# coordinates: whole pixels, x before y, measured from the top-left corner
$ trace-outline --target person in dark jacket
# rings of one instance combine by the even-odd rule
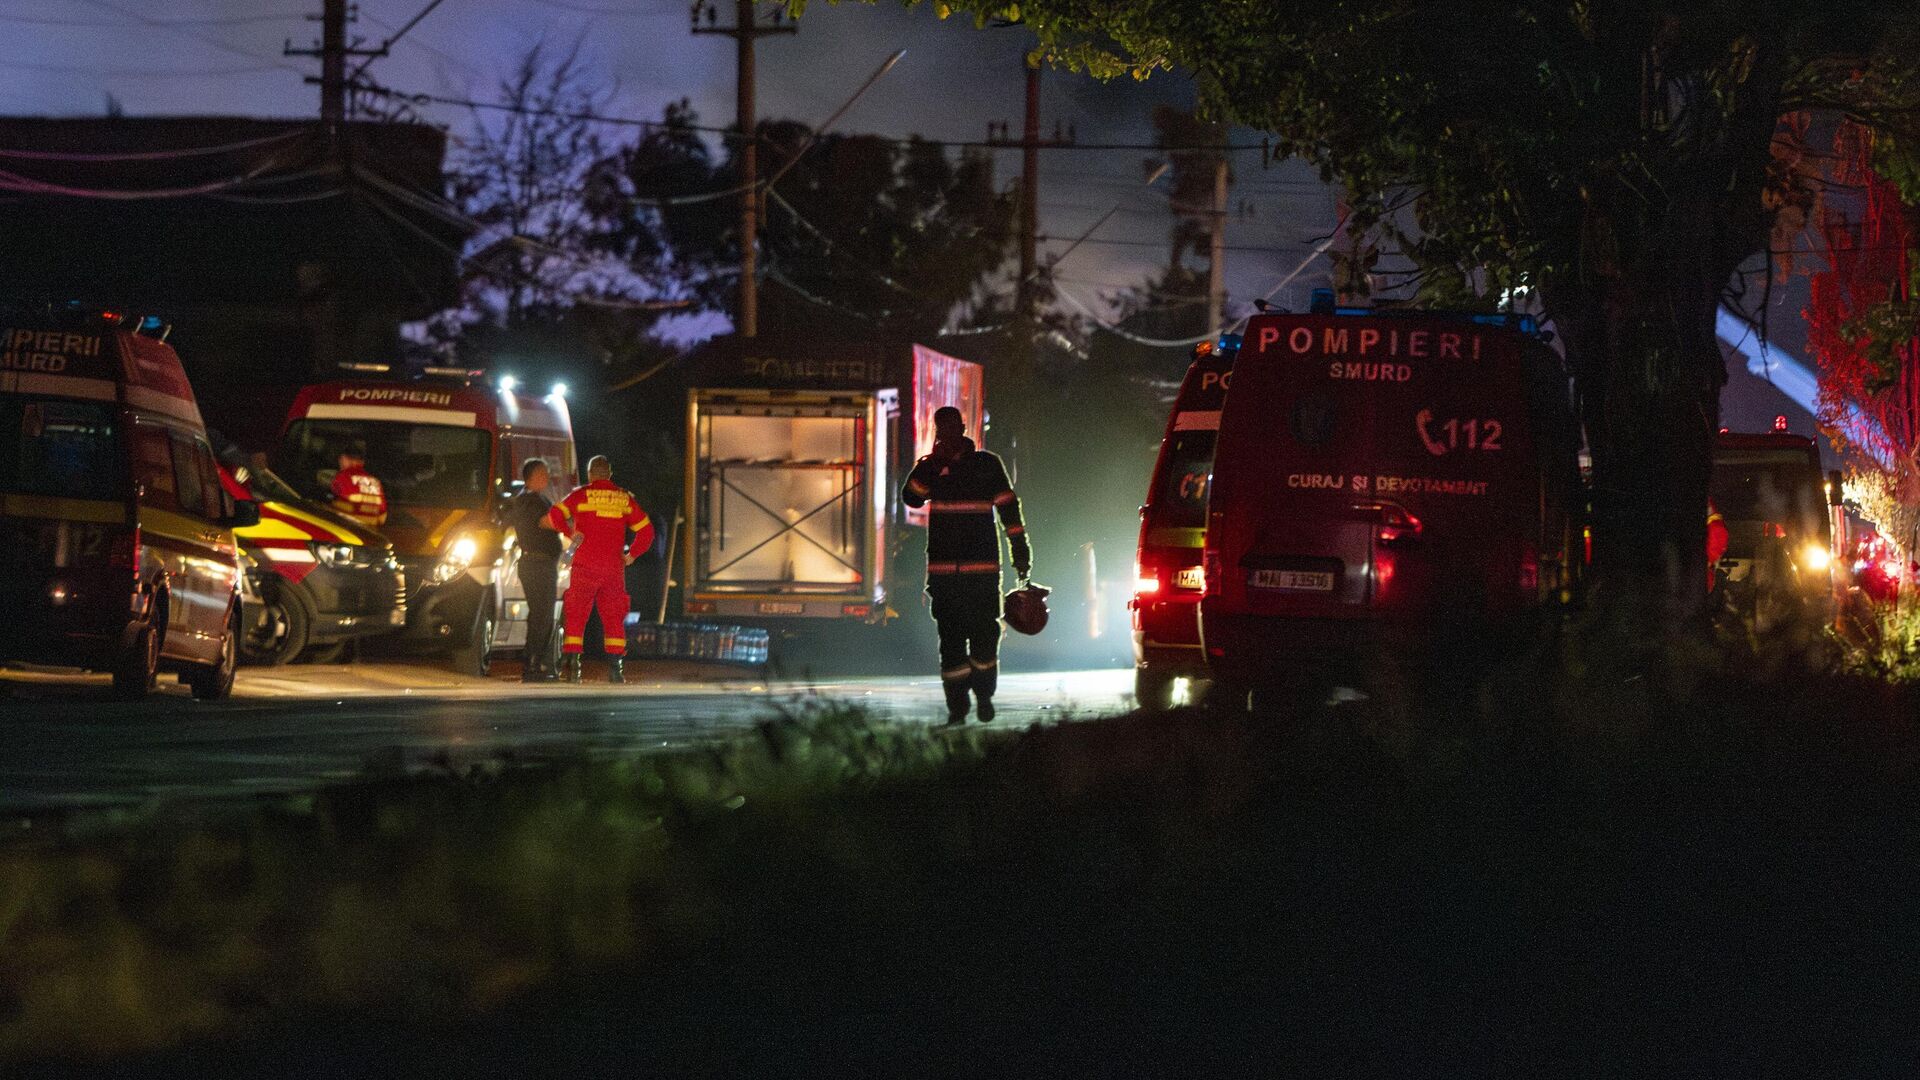
[[[999,457],[977,449],[966,435],[964,419],[957,408],[942,407],[934,413],[936,440],[932,453],[918,461],[908,477],[902,500],[910,507],[927,506],[928,593],[938,630],[941,674],[950,725],[965,723],[972,693],[981,722],[990,722],[995,714],[992,700],[997,684],[1001,594],[1001,529],[1005,530],[1014,568],[1023,581],[1031,575],[1031,552],[1018,501]]]
[[[523,489],[505,504],[504,520],[514,529],[520,551],[518,571],[528,606],[528,633],[522,680],[526,682],[552,682],[558,677],[551,664],[558,562],[562,549],[561,538],[548,519],[552,506],[546,494],[550,486],[550,469],[541,458],[529,458],[522,467]]]

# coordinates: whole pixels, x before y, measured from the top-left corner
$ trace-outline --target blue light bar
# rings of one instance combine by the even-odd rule
[[[1231,333],[1222,333],[1216,343],[1216,352],[1223,353],[1237,352],[1242,346],[1242,335]]]

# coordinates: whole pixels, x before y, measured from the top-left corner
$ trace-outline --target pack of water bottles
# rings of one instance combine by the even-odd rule
[[[763,665],[769,661],[770,635],[767,629],[719,624],[642,621],[638,615],[629,615],[627,623],[627,656],[632,657],[689,660],[752,665]]]

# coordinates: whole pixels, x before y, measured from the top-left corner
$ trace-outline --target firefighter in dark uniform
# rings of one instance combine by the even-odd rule
[[[934,413],[936,440],[932,453],[918,461],[908,477],[902,500],[910,507],[928,506],[928,593],[938,630],[941,673],[950,724],[963,724],[969,711],[969,692],[977,699],[978,716],[983,723],[993,719],[992,697],[996,689],[1001,605],[1001,527],[1006,533],[1014,568],[1023,580],[1031,575],[1031,553],[1018,502],[1002,462],[995,454],[977,450],[967,435],[960,410],[944,406]]]
[[[518,571],[528,606],[528,632],[522,678],[524,682],[552,682],[559,676],[550,668],[559,557],[563,550],[560,535],[548,519],[553,505],[546,496],[551,484],[549,466],[538,457],[526,459],[522,469],[523,489],[507,502],[503,517],[514,528],[520,551]]]

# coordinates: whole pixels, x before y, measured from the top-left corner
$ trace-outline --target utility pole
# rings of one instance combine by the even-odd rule
[[[1020,213],[1021,242],[1019,276],[1016,289],[1016,319],[1030,319],[1033,314],[1037,266],[1039,149],[1071,146],[1075,138],[1070,131],[1063,134],[1057,123],[1052,139],[1042,139],[1040,135],[1040,69],[1028,64],[1026,71],[1024,120],[1021,139],[1010,140],[1005,122],[989,125],[988,146],[1007,148],[1019,147],[1022,151],[1021,208]]]
[[[350,45],[346,33],[348,23],[357,19],[357,4],[349,4],[347,0],[323,0],[322,15],[308,17],[309,21],[320,21],[322,28],[322,39],[311,48],[294,49],[288,41],[282,49],[285,56],[318,57],[321,61],[321,75],[317,80],[309,78],[308,83],[317,82],[321,88],[321,119],[328,124],[342,123],[347,117],[347,95],[346,62],[351,57],[376,57],[388,54],[385,46],[375,49],[362,48],[357,40]]]
[[[718,34],[735,38],[737,49],[737,106],[736,123],[740,133],[740,177],[741,195],[739,228],[740,274],[734,332],[743,337],[756,337],[758,320],[756,243],[758,230],[760,193],[758,185],[755,85],[755,40],[761,36],[797,33],[797,27],[785,21],[782,13],[776,11],[771,25],[756,25],[756,0],[737,0],[735,26],[717,26],[717,10],[711,2],[693,7],[693,34]],[[700,16],[704,12],[707,25],[700,25]]]
[[[1215,164],[1213,196],[1211,214],[1209,274],[1207,301],[1207,334],[1214,334],[1221,330],[1225,297],[1224,263],[1225,259],[1225,243],[1224,230],[1226,221],[1229,171],[1226,154],[1223,150]]]

